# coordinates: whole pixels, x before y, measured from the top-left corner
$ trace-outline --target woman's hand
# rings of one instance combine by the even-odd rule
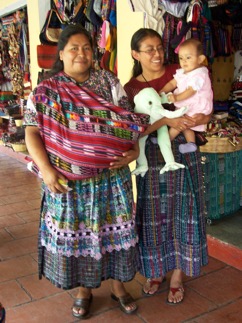
[[[126,166],[130,163],[135,160],[139,157],[139,147],[137,142],[132,149],[122,154],[124,155],[120,156],[116,156],[115,158],[115,161],[111,162],[110,165],[109,169],[115,169],[120,168],[124,166]]]
[[[211,118],[211,117],[213,113],[212,113],[209,115],[205,115],[201,113],[196,113],[198,114],[194,114],[192,117],[192,118],[196,124],[197,125],[208,124],[210,122]]]
[[[165,125],[176,129],[180,132],[187,129],[187,128],[194,127],[196,124],[196,122],[194,118],[184,115],[184,116],[177,118],[170,118],[164,117],[157,121],[152,124],[153,125],[148,126],[144,133],[142,133],[142,137],[148,135],[153,132],[157,130],[161,127]]]
[[[170,127],[174,128],[178,131],[180,132],[192,127],[194,127],[196,125],[196,121],[193,118],[186,115],[183,116],[178,118],[168,119],[167,120],[167,125]]]
[[[42,168],[41,172],[43,179],[44,182],[48,188],[51,192],[61,194],[61,193],[65,193],[67,192],[67,188],[59,181],[63,180],[62,181],[67,183],[67,179],[53,167],[51,166],[48,167],[43,170]]]

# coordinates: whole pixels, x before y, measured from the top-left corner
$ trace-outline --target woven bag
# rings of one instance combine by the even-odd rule
[[[55,61],[57,53],[57,46],[48,45],[44,44],[39,44],[41,45],[37,45],[37,58],[38,66],[43,69],[51,69],[53,64]]]
[[[58,41],[60,34],[62,31],[63,23],[57,11],[53,9],[50,9],[47,14],[47,16],[43,27],[40,33],[39,37],[41,44],[54,45],[56,45]]]

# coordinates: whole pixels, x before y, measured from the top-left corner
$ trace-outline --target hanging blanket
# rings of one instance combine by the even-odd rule
[[[141,134],[145,130],[149,120],[147,115],[136,114],[114,105],[106,101],[88,89],[80,86],[62,72],[57,75],[42,82],[33,92],[33,99],[38,115],[38,126],[47,151],[52,164],[69,179],[81,179],[90,177],[100,173],[100,169],[109,168],[111,161],[114,161],[114,156],[121,156],[123,152],[130,150]]]

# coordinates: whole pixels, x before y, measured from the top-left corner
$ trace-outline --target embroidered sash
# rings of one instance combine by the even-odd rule
[[[120,107],[113,105],[86,88],[79,86],[63,73],[59,73],[58,75],[44,81],[34,90],[34,100],[38,114],[38,125],[49,157],[52,164],[69,179],[81,179],[94,176],[101,172],[103,168],[108,168],[114,156],[121,156],[123,152],[128,151],[138,139],[140,135],[146,128],[149,120],[147,115],[137,114],[126,110]]]

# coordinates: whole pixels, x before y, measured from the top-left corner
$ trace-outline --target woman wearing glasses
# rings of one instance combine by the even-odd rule
[[[175,128],[181,131],[196,125],[207,123],[210,117],[202,114],[197,114],[192,117],[185,116],[174,119],[163,118],[148,128],[145,134],[150,134],[146,143],[146,154],[150,168],[144,177],[137,176],[137,209],[136,218],[139,235],[139,245],[141,274],[148,278],[143,288],[143,292],[149,296],[153,295],[158,292],[167,273],[171,271],[170,287],[167,299],[168,304],[178,304],[184,299],[183,274],[193,277],[200,275],[200,268],[208,263],[203,196],[201,160],[199,151],[186,154],[179,153],[178,147],[180,143],[185,143],[185,139],[181,133],[172,143],[173,152],[176,162],[184,164],[186,168],[160,175],[160,170],[164,165],[164,160],[160,153],[155,130],[164,125]],[[165,84],[173,78],[178,65],[164,65],[164,54],[161,37],[154,29],[140,28],[133,36],[131,42],[132,55],[134,62],[132,77],[124,87],[129,99],[133,103],[134,96],[143,88],[152,87],[158,92]]]

